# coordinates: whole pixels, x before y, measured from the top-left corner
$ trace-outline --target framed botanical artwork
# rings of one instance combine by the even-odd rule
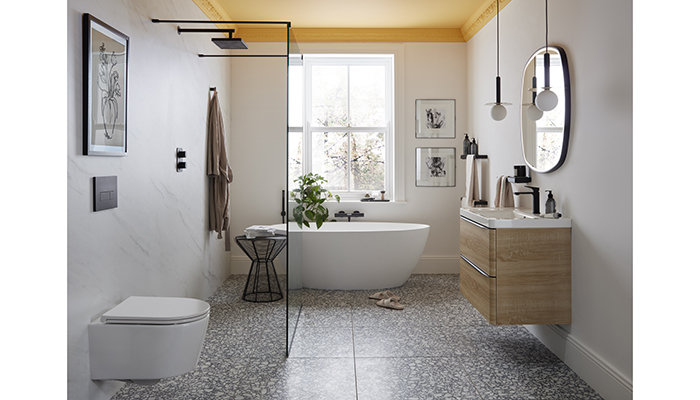
[[[83,155],[125,156],[127,152],[127,115],[128,65],[129,37],[89,14],[85,13],[83,17]]]
[[[456,148],[445,148],[439,147],[437,148],[416,148],[416,187],[452,187],[456,186]]]
[[[439,100],[420,100],[416,100],[415,123],[415,132],[416,138],[455,138],[455,123],[456,119],[455,108],[455,99]]]

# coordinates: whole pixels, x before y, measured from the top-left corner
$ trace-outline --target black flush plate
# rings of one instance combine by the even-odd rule
[[[94,203],[93,211],[99,211],[113,208],[117,208],[117,200],[118,196],[117,187],[117,176],[106,176],[104,177],[94,177],[93,180],[93,205]]]

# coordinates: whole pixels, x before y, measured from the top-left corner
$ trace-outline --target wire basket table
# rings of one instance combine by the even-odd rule
[[[244,235],[235,236],[236,243],[251,260],[251,266],[242,298],[243,300],[251,302],[270,302],[277,301],[283,298],[281,287],[276,273],[273,261],[279,254],[285,246],[287,242],[287,236],[277,236],[248,238]]]

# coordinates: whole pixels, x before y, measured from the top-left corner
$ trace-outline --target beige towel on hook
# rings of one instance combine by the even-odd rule
[[[497,179],[496,194],[494,206],[497,207],[514,207],[514,195],[511,183],[507,181],[507,176],[500,175]]]
[[[467,208],[474,207],[474,201],[480,200],[480,193],[477,161],[474,155],[468,155],[466,159],[466,192],[465,196],[462,200],[462,208]]]
[[[207,135],[207,174],[209,178],[209,221],[210,229],[218,233],[217,237],[222,239],[222,231],[229,231],[229,185],[233,179],[233,174],[228,162],[223,121],[218,98],[218,92],[215,91],[210,102]],[[230,242],[230,234],[225,236]],[[228,250],[231,246],[226,246]]]

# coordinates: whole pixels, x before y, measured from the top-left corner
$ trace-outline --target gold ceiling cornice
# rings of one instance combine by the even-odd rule
[[[204,13],[211,21],[231,21],[233,20],[217,0],[192,0]],[[224,29],[230,27],[231,24],[215,24],[218,28]]]
[[[496,15],[497,6],[495,0],[485,0],[481,7],[463,25],[460,29],[420,29],[386,28],[291,28],[296,42],[467,42]],[[285,32],[280,29],[252,28],[240,28],[235,35],[251,42],[286,41]],[[211,20],[233,20],[217,0],[192,0],[204,13]],[[512,0],[500,0],[500,8],[502,9]]]
[[[465,23],[461,28],[461,32],[463,36],[463,40],[467,42],[479,31],[493,18],[496,16],[497,10],[497,4],[496,0],[486,0],[482,5]],[[512,0],[500,0],[500,9],[502,10]]]
[[[292,28],[296,42],[463,42],[462,36],[459,29],[404,29],[388,28],[384,29],[372,28]]]

